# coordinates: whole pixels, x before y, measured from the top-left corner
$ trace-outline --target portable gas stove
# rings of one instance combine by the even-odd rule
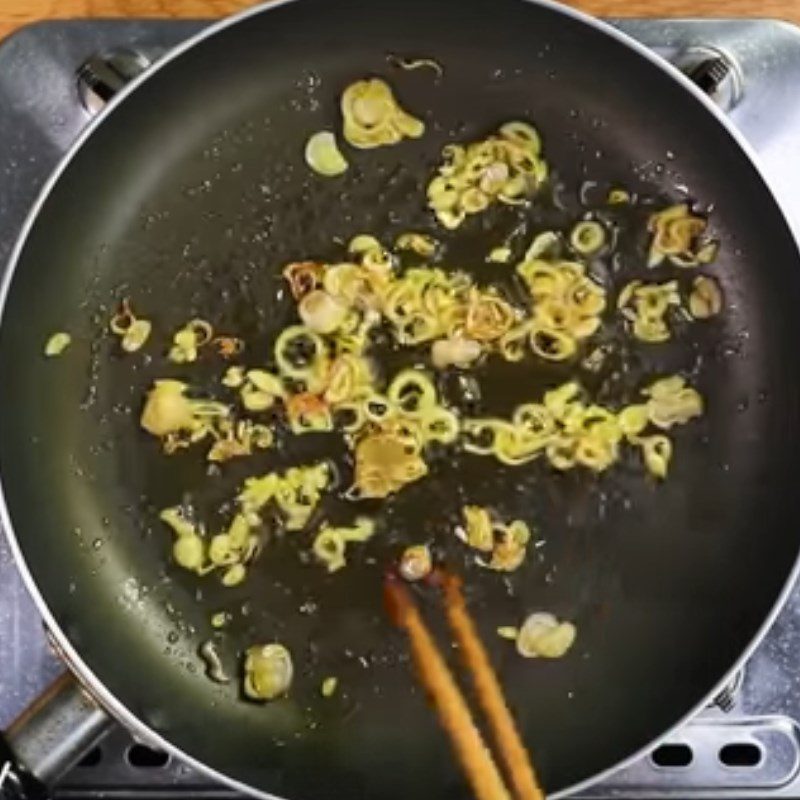
[[[206,21],[79,21],[44,23],[27,28],[0,44],[0,265],[6,261],[28,209],[51,170],[94,113],[128,79],[157,59],[165,50],[201,29]],[[800,584],[767,636],[735,679],[709,707],[683,726],[667,743],[581,794],[580,798],[737,798],[800,796]],[[730,68],[719,86],[714,73],[703,77],[714,86],[713,95],[756,150],[768,179],[782,203],[796,234],[800,235],[800,103],[796,88],[800,83],[800,27],[769,20],[709,20],[705,21],[613,20],[616,25],[685,70],[722,60]],[[118,727],[61,780],[55,790],[56,798],[233,798],[237,794],[138,742]],[[0,728],[6,727],[64,668],[50,648],[36,610],[0,536]]]

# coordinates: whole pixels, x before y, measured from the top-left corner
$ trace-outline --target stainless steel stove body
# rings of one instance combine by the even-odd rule
[[[769,633],[732,686],[710,707],[684,726],[666,745],[581,794],[581,798],[712,797],[800,797],[800,584]],[[26,214],[42,183],[91,116],[76,81],[77,68],[93,55],[124,47],[150,58],[203,28],[204,21],[78,21],[45,23],[27,28],[0,44],[0,264],[4,264]],[[688,21],[628,20],[614,23],[668,59],[687,68],[709,54],[730,56],[738,68],[720,89],[719,99],[756,151],[796,233],[800,238],[800,105],[796,88],[800,83],[800,28],[774,21]],[[132,742],[124,731],[116,730],[57,786],[56,796],[64,798],[127,797],[235,797],[229,789],[212,785],[182,765]],[[64,668],[48,647],[37,611],[24,589],[4,542],[0,536],[0,729],[8,724]]]

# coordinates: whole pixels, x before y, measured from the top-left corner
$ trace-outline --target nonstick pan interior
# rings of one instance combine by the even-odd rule
[[[799,334],[797,250],[765,184],[725,128],[683,87],[628,46],[557,10],[517,0],[426,3],[304,0],[269,8],[205,40],[166,66],[114,109],[73,157],[41,208],[17,263],[0,331],[0,466],[8,510],[25,559],[48,608],[88,666],[131,712],[175,746],[224,774],[264,792],[290,798],[463,796],[464,787],[426,701],[413,685],[403,642],[385,618],[380,601],[381,572],[405,543],[434,539],[467,577],[471,601],[485,637],[541,608],[577,621],[580,639],[570,658],[554,663],[524,662],[501,640],[491,650],[546,787],[555,793],[608,768],[660,735],[706,696],[747,646],[775,602],[796,560],[798,512],[791,459],[797,448],[798,365],[791,349]],[[578,474],[555,477],[539,464],[520,472],[443,456],[427,479],[389,502],[375,539],[343,573],[329,576],[297,556],[303,544],[288,537],[265,551],[245,585],[229,590],[182,573],[169,565],[169,536],[156,521],[157,510],[201,490],[210,515],[247,475],[331,454],[331,439],[310,437],[297,447],[232,464],[210,480],[200,458],[187,453],[168,460],[137,428],[141,395],[154,378],[169,375],[210,382],[218,364],[189,373],[146,355],[122,359],[104,329],[120,297],[129,297],[154,323],[166,348],[167,333],[197,315],[248,340],[248,363],[262,364],[276,331],[292,319],[279,274],[284,263],[306,257],[335,258],[339,240],[366,231],[390,241],[401,230],[433,230],[423,192],[444,143],[478,138],[510,118],[531,119],[539,127],[566,204],[578,213],[577,187],[589,180],[665,199],[687,191],[701,206],[713,206],[712,223],[724,246],[715,268],[726,295],[726,314],[668,346],[636,351],[614,390],[631,391],[638,377],[681,370],[694,376],[709,406],[703,419],[676,434],[676,460],[669,481],[658,487],[628,463],[597,479]],[[425,116],[429,133],[421,140],[370,153],[349,153],[352,167],[343,179],[326,182],[307,171],[301,156],[308,134],[337,124],[337,97],[350,81],[373,73],[389,79],[405,106]],[[509,582],[468,565],[449,531],[465,498],[531,519],[546,543]],[[249,643],[281,640],[294,652],[298,674],[291,698],[261,707],[240,700],[237,656]],[[519,369],[489,375],[498,407],[510,408],[571,373],[532,365],[523,381]],[[483,254],[520,218],[511,213],[488,232],[477,223],[461,234],[452,258],[488,280]],[[217,686],[205,677],[196,647],[212,634],[209,617],[222,609],[234,616],[218,647],[233,681]],[[433,57],[445,67],[440,81],[428,70],[401,72],[387,63],[387,53]],[[76,343],[61,359],[44,361],[42,344],[54,330],[70,330]],[[319,683],[336,674],[342,690],[330,701],[319,698]],[[642,272],[632,256],[612,274],[615,282]],[[338,505],[325,512],[338,522],[353,513]],[[547,225],[546,212],[528,225]]]

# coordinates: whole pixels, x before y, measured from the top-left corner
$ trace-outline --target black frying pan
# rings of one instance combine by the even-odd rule
[[[547,789],[556,794],[600,774],[662,735],[711,694],[771,616],[796,562],[800,513],[794,468],[798,449],[800,281],[795,243],[767,186],[737,139],[694,90],[630,42],[569,11],[533,2],[306,0],[272,5],[203,37],[116,104],[70,156],[36,210],[7,284],[0,342],[0,463],[9,532],[47,619],[81,675],[114,714],[227,779],[261,793],[291,798],[464,796],[465,788],[425,699],[414,689],[404,645],[379,606],[381,571],[407,541],[434,540],[442,556],[467,575],[471,603],[489,642],[495,629],[540,608],[577,621],[580,639],[570,657],[555,663],[525,662],[500,641],[491,651]],[[280,298],[282,264],[308,256],[333,259],[341,251],[332,239],[366,231],[391,240],[402,229],[434,230],[422,193],[444,143],[479,138],[508,118],[529,118],[539,126],[556,178],[535,212],[512,210],[469,224],[453,238],[452,261],[486,279],[485,251],[518,223],[531,233],[581,212],[577,189],[586,180],[627,186],[656,205],[687,191],[711,216],[723,250],[713,270],[723,284],[727,307],[720,320],[682,330],[673,344],[630,348],[624,361],[588,382],[599,397],[623,398],[649,376],[680,370],[692,376],[708,402],[705,417],[678,432],[671,479],[658,487],[628,462],[597,479],[581,473],[555,476],[540,464],[513,471],[476,458],[441,458],[428,478],[402,492],[384,511],[379,534],[345,572],[329,577],[297,558],[309,538],[287,539],[267,549],[244,586],[228,590],[169,565],[170,536],[156,521],[156,510],[198,492],[210,516],[246,475],[334,453],[329,437],[308,437],[297,447],[232,465],[210,481],[197,454],[166,459],[136,425],[143,392],[155,376],[188,374],[201,387],[222,369],[216,361],[187,373],[160,358],[168,333],[196,314],[248,339],[250,363],[263,363],[276,331],[293,319],[290,304]],[[301,157],[306,136],[337,121],[337,97],[348,83],[369,73],[388,77],[406,107],[425,116],[429,133],[419,141],[368,153],[349,152],[352,168],[342,180],[325,181],[308,172]],[[204,676],[195,650],[211,634],[209,615],[221,608],[236,611],[220,651],[232,672],[243,649],[253,642],[280,640],[292,649],[299,673],[290,698],[264,706],[242,702],[237,685],[215,686]],[[547,543],[509,582],[469,566],[448,528],[465,498],[532,520]],[[575,372],[529,363],[529,374],[487,367],[487,405],[504,410]],[[121,296],[154,321],[160,338],[150,355],[122,358],[105,327]],[[606,264],[612,285],[643,275],[640,240],[630,232],[617,265]],[[401,72],[387,64],[386,53],[435,57],[446,69],[440,82],[429,71]],[[76,342],[61,359],[45,361],[42,344],[53,330],[69,330]],[[333,700],[319,700],[319,681],[335,673],[342,689]],[[325,506],[330,518],[345,519],[342,505]],[[618,223],[629,232],[643,220],[622,217]]]

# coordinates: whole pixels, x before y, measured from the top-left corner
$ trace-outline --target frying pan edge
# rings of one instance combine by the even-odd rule
[[[8,508],[3,478],[0,473],[0,523],[24,582],[68,666],[81,682],[110,714],[135,734],[163,749],[196,769],[241,792],[266,798],[274,796],[232,778],[194,758],[147,725],[102,683],[78,652],[48,606],[34,579],[16,536]],[[211,25],[174,48],[153,67],[127,84],[85,128],[68,150],[43,186],[25,221],[9,259],[0,287],[0,326],[3,320],[13,278],[22,253],[41,210],[65,170],[90,137],[128,96],[163,67],[196,45],[241,22],[297,0],[273,0],[245,10]],[[692,81],[671,64],[636,40],[607,23],[575,9],[550,0],[523,0],[528,3],[542,7],[589,26],[633,50],[687,90],[715,117],[751,164],[766,186],[769,185],[756,153],[728,118]],[[747,647],[706,696],[670,728],[628,757],[583,781],[554,793],[552,798],[560,798],[585,789],[638,760],[709,703],[750,656],[774,622],[800,572],[800,551],[788,576],[770,611]],[[783,219],[788,219],[781,200],[773,194],[773,200]],[[800,242],[789,224],[787,229],[799,250]]]

